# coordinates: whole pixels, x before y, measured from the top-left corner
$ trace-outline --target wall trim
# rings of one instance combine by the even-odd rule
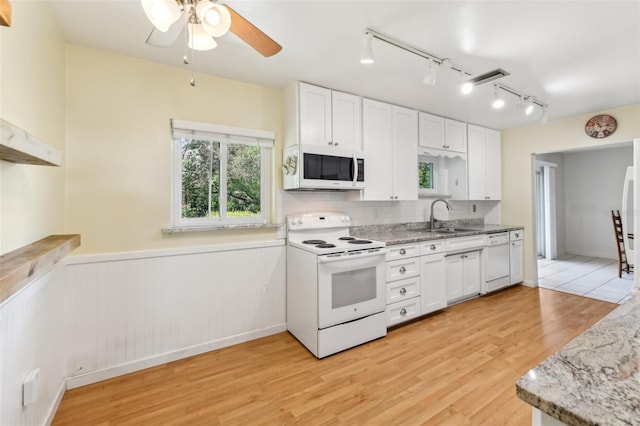
[[[287,330],[286,323],[281,323],[269,327],[222,338],[189,347],[179,349],[162,354],[149,357],[76,376],[66,378],[66,389],[71,389],[95,383],[130,373],[197,355],[215,350],[279,333]]]
[[[70,256],[66,258],[66,265],[94,263],[127,260],[132,260],[173,256],[197,254],[228,251],[254,249],[285,246],[285,240],[270,240],[220,244],[202,246],[178,248],[147,250],[116,252],[86,255]]]
[[[67,389],[66,379],[63,379],[61,384],[57,392],[54,400],[49,410],[45,419],[45,425],[49,426],[52,424],[61,402]]]
[[[533,281],[527,280],[525,280],[521,283],[525,286],[534,288],[538,287],[537,283]]]

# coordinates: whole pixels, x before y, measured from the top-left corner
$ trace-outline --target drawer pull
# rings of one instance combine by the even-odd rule
[[[403,316],[405,316],[407,314],[407,310],[404,308],[403,307],[400,311],[400,315]]]
[[[404,288],[401,288],[399,292],[401,295],[405,295],[407,292],[406,288],[402,287]]]
[[[434,250],[436,249],[436,245],[435,244],[431,244],[433,245],[430,245],[430,250]]]
[[[400,273],[405,273],[406,271],[406,269],[403,265],[399,270]]]
[[[400,255],[404,255],[406,254],[406,250],[405,249],[401,249],[399,252]]]

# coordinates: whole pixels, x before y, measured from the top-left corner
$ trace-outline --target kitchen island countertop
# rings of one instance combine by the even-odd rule
[[[631,425],[640,423],[640,294],[636,290],[629,301],[613,311],[539,365],[531,370],[516,383],[516,390],[519,397],[542,412],[569,425]]]

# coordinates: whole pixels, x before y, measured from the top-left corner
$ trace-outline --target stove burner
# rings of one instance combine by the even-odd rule
[[[305,244],[309,244],[313,245],[324,244],[327,242],[323,240],[306,240],[301,243]]]
[[[351,244],[368,244],[372,243],[371,241],[367,240],[357,240],[353,239],[355,240],[347,241]]]
[[[324,242],[314,246],[317,248],[332,248],[337,247],[333,244],[329,243],[324,243]]]
[[[345,237],[340,237],[339,240],[348,241],[355,240],[355,238],[353,237],[347,236],[343,236]]]

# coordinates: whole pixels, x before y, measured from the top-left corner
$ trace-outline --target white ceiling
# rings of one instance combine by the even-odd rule
[[[460,76],[451,70],[441,69],[435,87],[422,84],[427,60],[377,40],[372,41],[376,62],[370,66],[359,63],[365,28],[371,28],[439,57],[446,58],[475,76],[500,67],[512,74],[498,81],[526,95],[532,95],[549,105],[549,119],[640,103],[640,1],[403,1],[230,0],[226,3],[282,45],[283,51],[266,59],[230,33],[220,38],[216,50],[196,53],[194,69],[198,72],[278,88],[296,79],[397,104],[468,122],[501,129],[536,123],[539,116],[525,118],[515,96],[505,95],[508,105],[501,111],[491,110],[492,85],[485,84],[466,97],[459,93]],[[183,68],[182,58],[184,51],[182,36],[174,48],[157,48],[146,45],[145,41],[152,28],[138,0],[80,1],[49,0],[68,42]],[[189,75],[185,70],[185,84],[189,84]]]

